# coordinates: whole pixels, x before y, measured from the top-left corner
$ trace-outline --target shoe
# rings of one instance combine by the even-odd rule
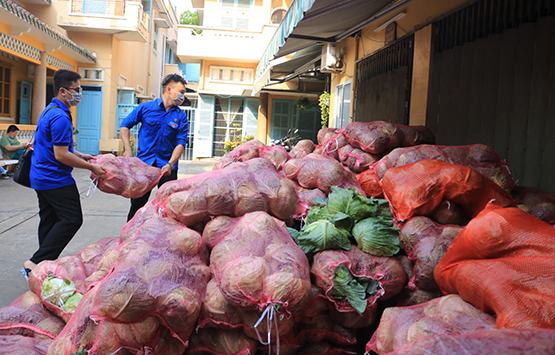
[[[4,180],[12,178],[6,174],[2,174],[1,176],[0,174],[0,179]]]
[[[29,274],[31,271],[32,270],[24,267],[20,269],[20,272],[27,282],[28,282],[29,278]]]

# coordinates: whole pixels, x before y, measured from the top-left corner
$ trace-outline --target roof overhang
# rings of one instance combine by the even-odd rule
[[[46,51],[54,50],[58,50],[64,53],[82,63],[96,63],[96,55],[90,51],[78,45],[62,33],[58,32],[31,13],[13,1],[9,0],[0,0],[0,15],[3,21],[9,24],[13,35],[18,35],[23,33],[27,33],[33,36],[46,45]]]
[[[327,43],[336,43],[354,34],[374,21],[396,9],[406,6],[410,0],[295,0],[292,4],[265,51],[257,67],[255,90],[259,90],[266,85],[282,71],[288,75],[295,73],[299,74],[299,69],[308,68],[320,58],[322,46]]]

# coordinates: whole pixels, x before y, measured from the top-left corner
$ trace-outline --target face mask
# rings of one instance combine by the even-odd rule
[[[173,105],[175,106],[179,106],[184,102],[185,96],[183,93],[178,93],[176,97],[176,98],[173,99]]]
[[[70,106],[76,106],[80,103],[82,96],[82,94],[78,92],[73,92],[69,90],[67,92],[71,94],[72,95],[71,98],[67,101]]]

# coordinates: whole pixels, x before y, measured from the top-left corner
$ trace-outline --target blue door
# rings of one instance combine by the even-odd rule
[[[19,115],[19,124],[31,124],[31,113],[32,91],[33,86],[31,82],[25,81],[21,81],[20,86],[20,92]]]
[[[101,133],[102,109],[102,91],[101,87],[91,87],[83,86],[83,94],[81,103],[77,106],[77,150],[84,153],[91,154],[99,154],[99,144]]]

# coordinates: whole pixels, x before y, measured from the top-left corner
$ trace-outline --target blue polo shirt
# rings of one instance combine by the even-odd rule
[[[49,190],[64,187],[76,183],[71,174],[72,168],[57,161],[54,155],[54,146],[68,146],[70,152],[74,152],[73,139],[73,129],[71,115],[68,107],[55,97],[52,101],[42,113],[38,121],[37,128],[34,138],[34,148],[30,173],[31,187],[36,190]]]
[[[187,143],[187,138],[189,126],[186,113],[178,107],[171,107],[166,111],[162,99],[160,98],[152,101],[140,104],[122,121],[121,127],[131,128],[141,122],[138,139],[138,148],[137,157],[146,163],[150,165],[154,164],[158,167],[162,167],[168,163],[173,151],[177,145],[181,144],[185,147]],[[177,170],[177,163],[173,168]]]

